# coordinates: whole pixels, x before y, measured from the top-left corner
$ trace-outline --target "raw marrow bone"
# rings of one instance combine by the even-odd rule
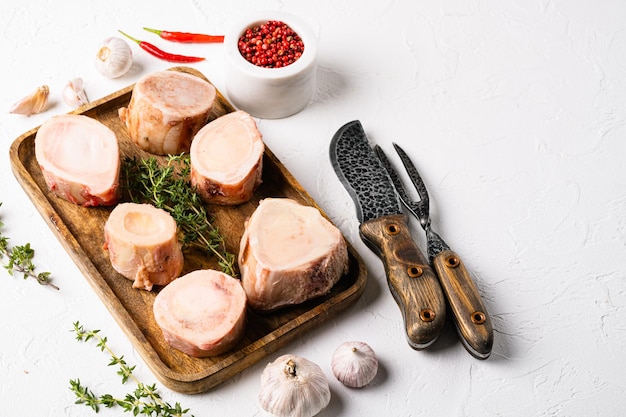
[[[68,114],[54,117],[43,123],[37,132],[35,139],[35,155],[49,190],[56,195],[73,203],[85,206],[107,206],[116,204],[119,198],[118,191],[120,167],[120,156],[117,138],[114,132],[102,123],[87,116]]]
[[[315,207],[305,206],[286,198],[268,198],[261,201],[258,207],[246,223],[240,246],[239,263],[243,287],[248,297],[249,304],[253,309],[269,311],[288,305],[297,304],[328,293],[331,289],[348,270],[348,260],[347,245],[340,231],[322,215]]]
[[[150,291],[154,285],[164,286],[168,284],[181,274],[184,262],[183,255],[177,237],[177,226],[171,215],[165,211],[148,204],[121,203],[111,213],[104,227],[105,237],[105,247],[108,251],[111,263],[114,269],[122,275],[133,281],[133,287]]]
[[[179,278],[160,291],[154,301],[153,310],[156,323],[160,327],[167,342],[176,349],[195,357],[215,356],[231,350],[242,339],[245,329],[246,296],[238,280],[219,271],[211,270],[196,270]]]
[[[190,152],[191,168],[191,183],[205,202],[213,204],[235,205],[243,203],[249,200],[261,182],[264,147],[261,134],[257,128],[256,123],[250,115],[242,111],[236,111],[220,117],[203,127],[196,135],[192,143]]]
[[[151,73],[144,76],[135,84],[129,104],[127,108],[120,108],[119,113],[120,118],[127,128],[130,137],[141,149],[157,155],[178,154],[189,151],[191,142],[196,132],[207,123],[216,95],[216,89],[212,84],[196,76],[177,71],[169,70]]]

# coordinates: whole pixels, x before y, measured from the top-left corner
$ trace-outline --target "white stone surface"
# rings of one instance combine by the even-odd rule
[[[158,385],[166,402],[180,402],[197,417],[265,415],[256,402],[262,367],[280,354],[294,353],[318,363],[330,378],[332,401],[322,416],[618,416],[626,410],[626,163],[626,4],[622,1],[543,0],[331,1],[300,2],[295,0],[227,1],[64,1],[25,0],[0,2],[0,220],[11,244],[32,243],[38,268],[52,272],[58,292],[0,272],[0,414],[8,416],[92,416],[90,409],[74,403],[68,380],[78,378],[96,392],[122,395],[134,386],[123,387],[107,357],[94,346],[76,342],[70,329],[75,320],[106,335],[112,348],[137,367],[135,374],[146,383],[157,381],[26,196],[11,172],[8,151],[14,139],[52,116],[71,110],[62,101],[62,87],[73,77],[83,77],[89,99],[96,100],[136,81],[143,74],[173,65],[153,58],[133,44],[135,63],[128,75],[114,80],[105,79],[94,70],[93,59],[100,42],[120,29],[179,53],[207,56],[207,61],[193,65],[223,90],[223,52],[220,45],[174,45],[143,32],[142,26],[219,34],[246,9],[280,9],[309,19],[320,33],[318,90],[314,101],[301,113],[282,120],[258,120],[267,144],[330,216],[365,259],[371,273],[363,298],[342,314],[210,392],[200,395],[183,395]],[[433,226],[467,262],[492,315],[496,334],[492,357],[485,361],[474,360],[463,348],[451,325],[429,351],[413,351],[404,340],[400,314],[387,288],[381,262],[360,242],[353,203],[338,181],[328,159],[328,143],[339,125],[360,118],[371,140],[390,151],[392,140],[401,144],[415,160],[430,191]],[[370,344],[380,357],[380,373],[371,385],[361,390],[347,389],[331,377],[330,359],[335,347],[347,340],[361,340]],[[49,111],[30,117],[7,114],[12,103],[44,83],[51,87]],[[413,221],[416,239],[423,245],[423,234]],[[103,410],[98,415],[117,416],[121,411]]]

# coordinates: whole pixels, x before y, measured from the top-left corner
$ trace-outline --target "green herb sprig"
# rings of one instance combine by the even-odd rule
[[[223,272],[236,277],[235,265],[235,256],[227,251],[225,245],[223,237],[217,227],[213,225],[202,201],[190,184],[190,159],[188,154],[169,155],[163,167],[154,156],[146,159],[126,158],[122,166],[123,178],[123,187],[131,200],[136,203],[149,203],[170,213],[178,225],[179,233],[179,240],[182,244],[183,248],[195,246],[216,256],[220,267]]]
[[[24,279],[33,278],[40,284],[49,286],[59,291],[59,288],[51,282],[50,272],[35,272],[36,267],[33,262],[35,252],[29,243],[12,247],[9,246],[9,238],[0,232],[0,259],[7,258],[7,263],[3,263],[3,267],[7,270],[10,275],[14,275],[14,273],[19,273],[23,274]],[[0,221],[0,228],[4,227],[4,223]],[[0,201],[0,206],[3,204]]]
[[[124,398],[116,398],[110,394],[98,395],[94,394],[88,387],[81,384],[80,379],[70,380],[70,389],[76,396],[75,404],[84,404],[97,413],[102,405],[106,408],[121,407],[125,412],[129,412],[136,416],[140,414],[157,417],[181,417],[188,413],[189,409],[183,409],[177,401],[173,407],[163,400],[157,391],[156,384],[147,385],[139,381],[133,374],[135,367],[127,364],[123,356],[118,356],[107,346],[107,338],[100,335],[100,330],[86,330],[78,321],[73,324],[73,330],[76,334],[76,340],[86,342],[92,339],[97,341],[96,345],[101,351],[106,352],[112,357],[108,366],[119,366],[117,374],[121,376],[122,384],[132,379],[137,385],[134,391],[126,394]]]

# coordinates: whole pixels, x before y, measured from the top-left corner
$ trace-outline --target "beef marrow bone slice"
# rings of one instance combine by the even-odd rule
[[[114,208],[104,226],[105,238],[105,247],[108,251],[110,260],[114,269],[125,277],[133,281],[133,287],[150,291],[154,285],[165,286],[180,276],[183,268],[184,260],[180,244],[177,238],[177,227],[175,221],[170,214],[149,204],[123,203]]]
[[[219,355],[233,349],[243,336],[245,331],[246,305],[246,296],[238,280],[219,271],[208,269],[204,269],[191,272],[179,278],[160,291],[155,298],[153,306],[155,321],[161,329],[166,342],[176,349],[195,357],[205,357]]]
[[[126,125],[130,138],[142,149],[150,153],[159,155],[176,154],[189,151],[190,145],[194,135],[208,122],[217,93],[215,87],[208,82],[196,76],[178,71],[168,70],[154,72],[146,75],[139,79],[133,88],[131,99],[127,107],[120,108],[118,113],[122,122]]]
[[[302,205],[291,199],[285,198],[265,198],[247,221],[241,241],[238,259],[242,280],[242,284],[251,307],[258,310],[269,311],[288,305],[297,304],[328,293],[339,280],[348,270],[348,258],[347,245],[338,228],[320,214],[318,208]]]
[[[41,169],[48,188],[52,193],[75,204],[86,206],[108,206],[116,204],[119,198],[120,155],[118,142],[115,133],[101,122],[83,115],[66,114],[53,117],[42,124],[35,135],[35,157]]]
[[[192,143],[190,152],[191,168],[191,184],[195,187],[204,201],[211,204],[234,205],[243,203],[251,199],[256,189],[262,181],[262,167],[264,148],[262,137],[253,118],[246,112],[239,110],[220,117],[209,123],[197,133]]]

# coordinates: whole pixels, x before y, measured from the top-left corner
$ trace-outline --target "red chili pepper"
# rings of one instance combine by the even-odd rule
[[[171,53],[164,51],[152,44],[147,42],[138,40],[125,33],[120,30],[118,30],[121,34],[125,36],[135,42],[143,49],[152,55],[158,58],[168,61],[172,62],[185,63],[189,63],[202,61],[206,58],[201,57],[197,57],[181,55]]]
[[[192,33],[171,31],[160,30],[148,28],[144,28],[142,29],[156,34],[162,38],[173,42],[188,43],[220,43],[224,41],[224,36],[218,35],[212,35]]]

